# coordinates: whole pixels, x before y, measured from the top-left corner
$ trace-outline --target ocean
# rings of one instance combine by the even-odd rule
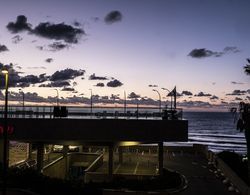
[[[209,149],[215,152],[219,152],[225,150],[230,151],[234,151],[241,154],[246,154],[246,143],[244,135],[244,132],[239,132],[239,130],[236,130],[236,126],[235,117],[232,113],[228,112],[183,112],[183,118],[189,120],[189,139],[188,143],[174,143],[180,145],[190,145],[195,143],[198,144],[203,144],[208,145]]]

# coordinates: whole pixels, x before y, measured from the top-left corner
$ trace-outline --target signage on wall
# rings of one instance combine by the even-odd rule
[[[12,125],[8,125],[7,129],[7,133],[10,135],[13,134],[14,130],[14,127]],[[0,135],[2,135],[4,131],[4,127],[1,123],[0,125]]]

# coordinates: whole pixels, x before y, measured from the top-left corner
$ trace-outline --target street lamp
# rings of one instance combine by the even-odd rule
[[[124,91],[124,117],[126,113],[126,91]]]
[[[171,91],[170,91],[166,88],[162,88],[160,89],[165,90],[169,92],[167,95],[168,96],[170,96],[171,98],[171,109],[172,111],[172,95]]]
[[[24,105],[25,107],[24,103],[25,95],[23,91],[21,90],[23,89],[19,89],[19,92],[22,93],[22,105],[23,109],[22,107],[23,116],[25,116],[24,111]]]
[[[8,79],[9,73],[7,69],[3,69],[1,72],[5,75],[5,103],[4,120],[3,137],[3,193],[4,195],[6,194],[6,190],[7,186],[6,187],[7,182],[7,178],[8,160],[8,134],[7,130],[8,126],[8,118],[7,113],[8,115],[8,85],[9,77]]]
[[[57,106],[59,106],[59,94],[58,89],[53,89],[57,91]]]
[[[91,93],[90,100],[90,104],[91,114],[92,116],[92,103],[93,105],[92,96],[92,89],[89,89]]]
[[[152,90],[156,92],[157,92],[159,96],[159,113],[161,113],[161,96],[158,90],[154,89]]]

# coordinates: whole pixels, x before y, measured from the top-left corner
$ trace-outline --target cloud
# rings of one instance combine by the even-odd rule
[[[42,66],[38,67],[34,66],[35,67],[27,67],[27,69],[46,69],[46,67]]]
[[[241,51],[236,47],[234,46],[228,46],[223,49],[223,54],[230,53],[237,53]]]
[[[219,52],[214,52],[210,50],[204,49],[206,48],[203,48],[199,49],[194,49],[187,55],[192,57],[195,58],[201,58],[213,56],[219,57],[223,54]]]
[[[216,96],[214,94],[211,98],[210,96],[210,100],[216,100],[220,99]]]
[[[142,97],[140,95],[135,93],[136,92],[131,92],[128,96],[129,99],[136,99]]]
[[[214,51],[209,50],[205,48],[195,49],[194,49],[187,55],[193,57],[193,58],[197,58],[214,57],[220,57],[226,54],[235,53],[237,53],[241,51],[236,47],[232,46],[228,46],[224,48],[223,51],[220,52]]]
[[[89,80],[107,80],[107,78],[106,77],[96,76],[94,72],[93,74],[89,76]]]
[[[51,82],[47,84],[42,84],[38,86],[40,87],[65,87],[70,86],[70,83],[67,81],[62,80],[58,80],[58,81]]]
[[[26,16],[22,15],[18,15],[20,16],[17,16],[17,18],[15,22],[9,22],[6,27],[7,27],[8,30],[13,33],[17,33],[23,31],[31,31],[31,24],[27,23],[27,20]]]
[[[213,96],[211,94],[207,94],[203,92],[200,92],[194,96],[201,97],[208,97]]]
[[[12,37],[12,43],[15,43],[16,44],[23,40],[23,38],[19,35],[15,35],[17,36]]]
[[[185,100],[182,102],[178,102],[178,106],[185,107],[193,108],[196,107],[200,108],[201,107],[205,108],[209,108],[213,106],[208,102],[198,101],[185,101]]]
[[[236,95],[237,96],[244,95],[248,92],[244,90],[235,90],[231,93],[225,95],[232,95],[232,96]]]
[[[9,50],[5,45],[1,45],[0,43],[0,54],[2,52],[9,51]]]
[[[85,71],[83,70],[75,70],[68,68],[60,71],[57,71],[53,74],[51,75],[50,79],[51,81],[66,80],[73,79],[79,76],[80,76],[84,75]]]
[[[149,84],[148,87],[158,87],[158,85],[155,85]]]
[[[111,94],[110,99],[115,100],[119,100],[120,99],[119,94],[115,95],[116,94]]]
[[[71,87],[64,87],[64,88],[60,90],[62,91],[71,91],[71,92],[75,91],[75,89]]]
[[[119,87],[123,85],[123,83],[116,79],[113,80],[108,82],[107,85],[109,87]]]
[[[86,33],[81,29],[79,28],[74,28],[73,26],[69,25],[63,23],[55,24],[48,22],[44,22],[46,23],[41,23],[32,30],[32,33],[39,36],[50,39],[59,40],[63,40],[68,43],[78,43],[79,40],[81,36],[82,35]]]
[[[104,83],[98,83],[94,86],[99,87],[104,87],[105,86]]]
[[[122,20],[122,14],[118,11],[112,11],[106,15],[104,20],[106,20],[104,21],[108,24],[112,24],[116,22],[118,22]]]
[[[240,85],[244,84],[245,83],[232,81],[231,84]]]
[[[235,97],[235,100],[238,101],[242,101],[244,99],[237,97]]]
[[[65,44],[61,42],[55,42],[53,43],[48,45],[48,46],[50,49],[50,51],[59,51],[66,48],[69,48],[69,45],[67,44]]]
[[[42,51],[50,51],[54,52],[62,50],[70,47],[70,45],[59,41],[55,41],[57,42],[54,42],[46,46],[45,45],[43,46],[37,46],[37,50],[38,49]]]
[[[192,92],[188,91],[184,91],[186,90],[182,91],[181,95],[193,96],[192,95],[194,94]]]
[[[53,62],[53,59],[52,58],[48,58],[44,61],[48,63],[49,63]]]

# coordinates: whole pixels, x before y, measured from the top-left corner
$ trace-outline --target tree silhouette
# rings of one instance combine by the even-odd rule
[[[244,68],[246,74],[249,75],[250,75],[250,59],[248,57],[247,62],[249,63],[245,65]]]
[[[247,144],[247,149],[248,167],[248,184],[250,184],[250,103],[240,102],[239,108],[238,110],[240,115],[237,123],[237,129],[240,129],[238,130],[242,131],[244,130],[246,142]],[[247,59],[248,64],[245,67],[244,65],[244,70],[246,74],[250,76],[250,59]],[[236,108],[235,112],[237,110]]]

